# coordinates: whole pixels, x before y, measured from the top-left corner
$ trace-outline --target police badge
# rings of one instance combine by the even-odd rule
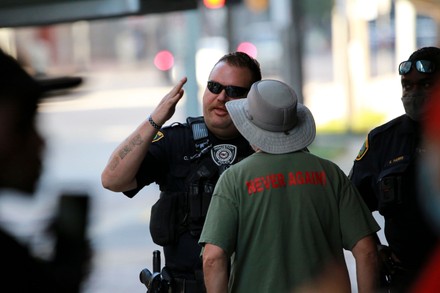
[[[236,157],[237,151],[237,147],[233,145],[227,144],[221,144],[214,146],[211,150],[211,155],[213,160],[218,166],[225,165],[231,165],[234,161]]]

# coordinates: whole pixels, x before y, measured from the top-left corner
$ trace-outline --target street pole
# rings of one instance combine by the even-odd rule
[[[346,98],[347,104],[347,117],[345,123],[345,132],[352,133],[352,118],[353,98],[354,92],[352,76],[350,74],[350,68],[349,47],[350,37],[349,20],[347,14],[347,0],[337,0],[334,6],[332,14],[332,20],[333,46],[332,50],[333,54],[334,74],[334,78],[336,82],[342,84]]]
[[[303,85],[303,75],[302,64],[303,50],[302,45],[303,41],[302,28],[302,0],[298,0],[286,1],[278,1],[270,5],[283,5],[289,15],[286,22],[282,25],[281,32],[283,42],[285,50],[283,50],[283,59],[287,65],[283,69],[283,79],[294,88],[298,96],[300,102],[304,103],[303,93],[302,89]]]
[[[197,46],[199,38],[199,30],[200,26],[199,13],[197,10],[190,10],[186,12],[187,26],[187,34],[188,38],[186,43],[186,47],[184,51],[185,56],[184,61],[185,59],[185,75],[187,76],[188,80],[185,86],[186,104],[185,102],[186,112],[187,116],[197,116],[201,115],[199,102],[198,95],[198,87],[196,75],[196,58]]]
[[[232,20],[233,20],[232,14],[233,12],[233,5],[226,5],[226,10],[227,8],[226,15],[226,24],[225,22],[226,28],[226,37],[228,41],[228,52],[232,52],[235,51],[234,37],[233,32],[233,24]]]

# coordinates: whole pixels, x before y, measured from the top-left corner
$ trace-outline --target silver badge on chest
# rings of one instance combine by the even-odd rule
[[[233,145],[227,144],[221,144],[214,146],[211,150],[211,155],[213,160],[218,166],[225,165],[231,165],[234,161],[236,157],[237,151],[237,147]]]

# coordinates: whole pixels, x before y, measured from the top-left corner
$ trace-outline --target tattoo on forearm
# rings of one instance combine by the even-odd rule
[[[122,159],[137,146],[141,145],[144,141],[142,139],[140,135],[137,135],[125,146],[123,148],[119,153],[119,157]]]
[[[111,171],[113,171],[117,168],[118,164],[119,166],[120,158],[116,157],[114,157],[109,164],[109,167]]]

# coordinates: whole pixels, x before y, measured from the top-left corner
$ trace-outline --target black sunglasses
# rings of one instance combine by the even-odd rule
[[[400,64],[398,70],[399,70],[399,74],[402,75],[408,74],[411,70],[413,64],[415,64],[415,67],[418,72],[423,73],[433,73],[435,70],[435,66],[434,62],[427,60],[418,60],[414,61],[405,61],[401,63]]]
[[[236,86],[229,86],[231,85],[226,86],[214,81],[208,81],[207,86],[207,87],[211,93],[215,94],[219,94],[224,89],[225,91],[227,96],[231,98],[241,98],[245,96],[248,92],[249,88],[240,87]]]

